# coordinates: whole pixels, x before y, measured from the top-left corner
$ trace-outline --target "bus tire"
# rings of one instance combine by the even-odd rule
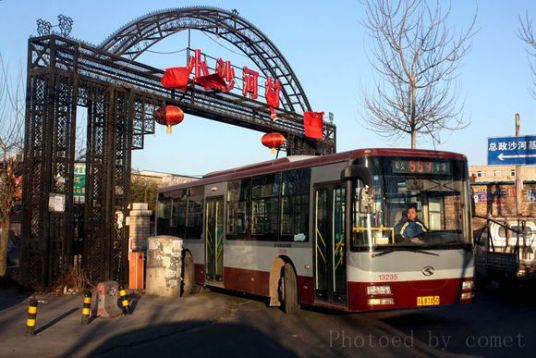
[[[181,296],[185,297],[190,295],[194,293],[196,284],[195,283],[195,275],[193,258],[190,252],[186,251],[183,258],[183,268],[182,289]]]
[[[280,283],[280,292],[282,307],[285,313],[290,314],[296,314],[300,311],[300,306],[298,300],[298,296],[297,279],[295,271],[290,263],[285,263],[283,268],[282,277]]]

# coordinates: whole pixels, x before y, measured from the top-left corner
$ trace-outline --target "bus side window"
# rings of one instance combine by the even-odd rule
[[[160,235],[170,235],[170,222],[172,209],[171,208],[172,202],[170,197],[168,193],[159,193],[159,199],[157,209],[157,233]]]

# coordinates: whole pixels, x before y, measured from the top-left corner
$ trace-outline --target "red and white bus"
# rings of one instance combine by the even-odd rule
[[[173,235],[184,239],[184,288],[187,294],[194,283],[268,297],[272,306],[282,306],[288,312],[296,312],[301,305],[314,305],[349,311],[364,311],[468,303],[473,300],[474,264],[472,246],[471,210],[466,156],[454,153],[422,150],[394,149],[364,149],[318,157],[306,156],[292,156],[205,175],[201,180],[160,189],[158,198],[157,231],[158,235]],[[406,211],[411,206],[416,208],[419,219],[426,231],[421,233],[418,240],[405,238],[400,232]]]

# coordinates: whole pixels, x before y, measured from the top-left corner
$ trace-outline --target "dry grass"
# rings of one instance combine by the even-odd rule
[[[79,294],[83,293],[93,286],[90,281],[87,272],[82,269],[77,267],[65,272],[56,282],[52,289],[52,292],[58,295],[67,294]]]

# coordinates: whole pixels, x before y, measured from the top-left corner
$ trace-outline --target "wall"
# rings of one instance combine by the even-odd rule
[[[476,214],[480,216],[486,216],[490,213],[493,217],[516,216],[516,201],[515,203],[516,192],[514,184],[487,184],[473,183],[471,187],[476,200]],[[532,216],[536,217],[536,183],[525,183],[523,188],[522,197],[522,205],[521,207],[523,216]]]

